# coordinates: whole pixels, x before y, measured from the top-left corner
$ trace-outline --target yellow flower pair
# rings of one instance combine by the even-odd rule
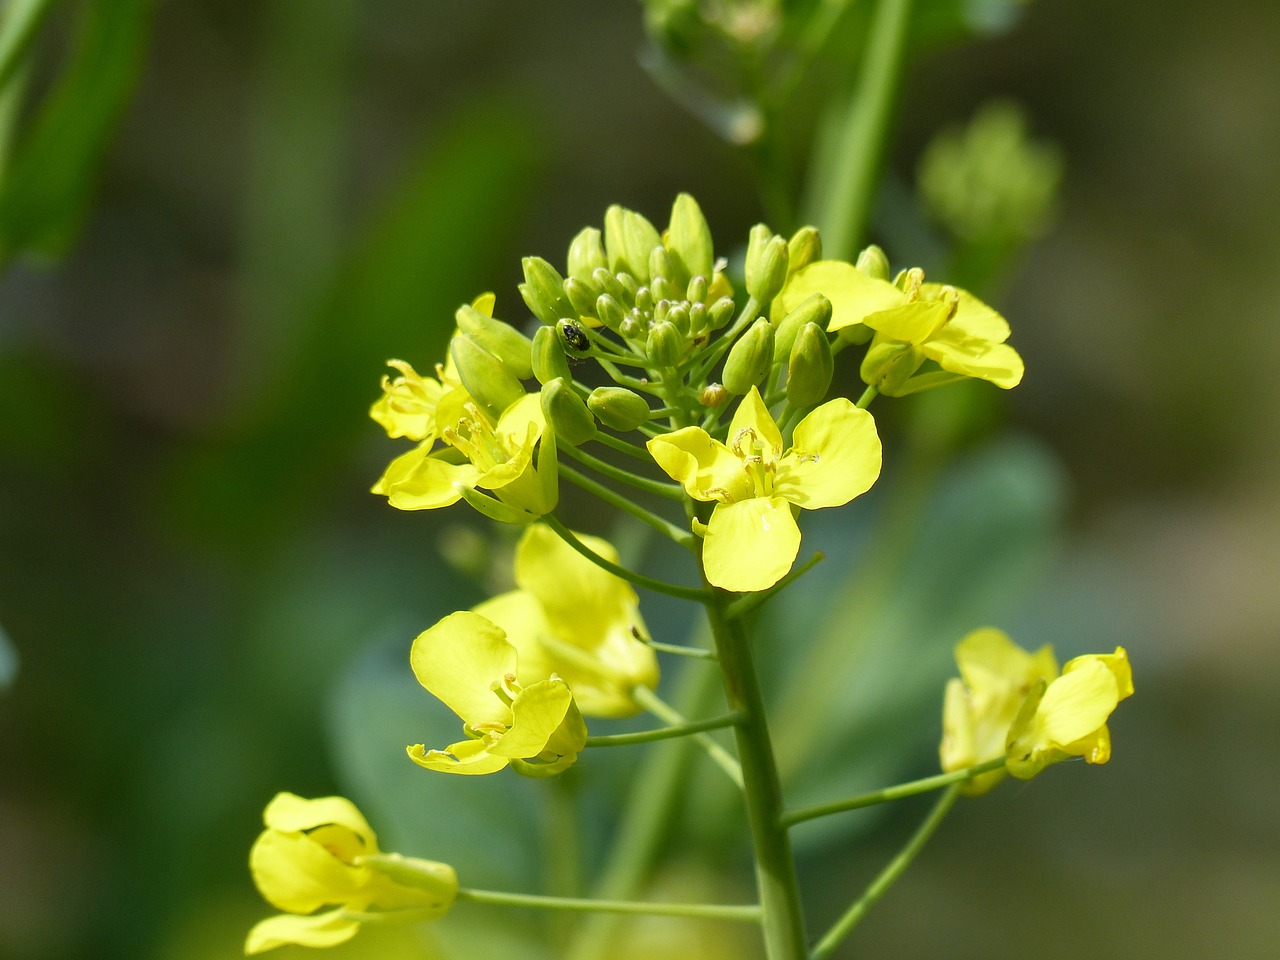
[[[956,646],[956,659],[962,676],[949,682],[945,693],[940,757],[943,770],[955,771],[1006,755],[1005,769],[988,772],[968,781],[962,789],[970,795],[980,795],[995,786],[1007,772],[1028,780],[1050,764],[1075,756],[1094,764],[1106,763],[1110,756],[1110,737],[1106,722],[1120,701],[1133,694],[1132,673],[1125,649],[1074,658],[1059,671],[1051,647],[1045,646],[1033,654],[1019,648],[1003,631],[985,627],[969,634]]]

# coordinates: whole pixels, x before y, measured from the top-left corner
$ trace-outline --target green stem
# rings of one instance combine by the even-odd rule
[[[814,553],[808,561],[791,571],[774,585],[766,590],[755,593],[741,595],[726,606],[725,615],[731,619],[738,619],[762,605],[790,584],[806,573],[824,559],[825,555],[819,551]]]
[[[925,820],[916,831],[906,845],[875,879],[861,896],[830,929],[817,944],[810,955],[810,960],[826,960],[868,911],[901,875],[935,832],[959,796],[959,784],[950,787],[939,799]]]
[[[638,637],[641,641],[656,651],[689,658],[713,661],[718,661],[718,655],[712,650],[683,645],[663,643],[646,637]]]
[[[728,752],[723,746],[705,732],[694,734],[695,739],[713,761],[740,790],[744,784],[741,766]],[[682,725],[690,723],[680,712],[666,703],[647,687],[639,686],[632,689],[632,698],[647,711],[667,723],[673,725]],[[737,723],[741,723],[744,718],[739,716]]]
[[[463,888],[458,888],[457,900],[493,905],[579,912],[628,914],[667,916],[760,923],[762,910],[756,905],[733,905],[647,902],[556,897]]]
[[[860,75],[841,122],[836,150],[830,154],[831,168],[812,178],[820,187],[817,196],[811,198],[808,211],[821,230],[825,257],[832,259],[850,260],[865,229],[886,137],[886,132],[902,66],[912,0],[879,0],[871,20]]]
[[[715,344],[705,351],[703,363],[689,379],[689,383],[695,385],[703,384],[720,359],[730,348],[739,335],[753,322],[759,312],[761,305],[755,298],[749,296],[739,316],[728,330],[718,338]]]
[[[691,721],[681,724],[657,729],[610,735],[588,736],[586,740],[586,747],[618,746],[652,742],[693,735],[702,732],[732,726],[744,720],[744,714],[737,712],[698,721]]]
[[[856,404],[857,407],[864,410],[868,408],[870,404],[879,393],[878,389],[873,386],[867,386],[863,393],[860,397]]]
[[[547,514],[539,518],[580,554],[608,572],[634,584],[654,591],[683,599],[706,601],[707,590],[669,583],[642,575],[612,562],[596,553],[586,545],[553,514]]]
[[[558,447],[558,451],[569,455],[585,465],[610,478],[629,485],[642,491],[676,501],[684,501],[684,489],[677,484],[655,480],[637,475],[593,456],[567,443],[566,443]]]
[[[981,774],[1004,768],[1005,756],[995,759],[960,770],[924,778],[841,800],[808,807],[784,813],[782,821],[786,827],[817,818],[904,798],[955,784],[966,782]]]
[[[610,489],[565,464],[561,463],[558,468],[561,475],[583,489],[609,504],[649,525],[681,546],[689,547],[694,538],[692,534],[683,530]]]
[[[605,432],[601,430],[596,433],[595,440],[612,449],[648,463],[653,463],[653,458],[645,448],[630,443]]]
[[[767,960],[802,960],[806,955],[806,936],[794,859],[788,832],[781,822],[782,793],[754,659],[742,621],[725,616],[730,595],[718,591],[715,599],[705,604],[720,658],[729,707],[746,713],[748,720],[734,727],[744,786],[744,796],[755,864],[758,893],[763,913],[763,931]]]

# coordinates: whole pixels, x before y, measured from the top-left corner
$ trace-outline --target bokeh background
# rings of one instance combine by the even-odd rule
[[[394,0],[127,0],[50,5],[25,82],[38,149],[3,169],[0,350],[0,956],[8,960],[236,957],[247,925],[265,913],[244,868],[263,805],[276,790],[356,796],[388,840],[429,856],[455,843],[464,822],[430,810],[438,784],[401,763],[427,718],[403,662],[409,638],[440,615],[481,598],[497,550],[472,516],[399,514],[365,491],[394,450],[365,415],[389,355],[427,367],[444,346],[455,305],[495,288],[500,316],[519,317],[519,256],[536,252],[558,263],[570,236],[618,201],[662,221],[677,190],[697,195],[724,249],[762,216],[748,161],[660,91],[636,59],[645,38],[636,4]],[[983,17],[1004,3],[964,3],[975,32],[919,43],[907,70],[872,233],[899,263],[931,242],[910,195],[928,141],[997,96],[1023,105],[1034,137],[1057,145],[1066,168],[1054,225],[983,291],[1012,321],[1029,376],[958,443],[956,464],[935,475],[894,588],[855,577],[866,520],[826,529],[828,619],[799,607],[775,612],[768,637],[780,664],[794,660],[788,637],[838,635],[841,618],[859,644],[828,642],[825,655],[869,664],[849,693],[849,739],[814,752],[815,769],[868,758],[868,786],[930,771],[949,646],[965,628],[994,619],[1029,646],[1053,641],[1064,655],[1125,644],[1134,660],[1139,694],[1114,717],[1115,759],[1104,768],[1067,765],[962,806],[841,954],[866,957],[1103,958],[1271,957],[1280,938],[1279,698],[1280,486],[1274,481],[1280,420],[1280,309],[1273,291],[1280,261],[1280,9],[1271,3],[1036,0],[1003,24]],[[798,831],[820,930],[909,832],[922,808],[911,805],[823,834]],[[485,810],[487,834],[524,870],[510,807]],[[349,955],[411,955],[371,933]],[[710,813],[687,810],[688,833],[706,836]],[[694,883],[677,850],[671,883]],[[886,413],[887,431],[909,433],[907,418]],[[679,624],[658,604],[650,624]],[[784,713],[804,684],[778,693]]]

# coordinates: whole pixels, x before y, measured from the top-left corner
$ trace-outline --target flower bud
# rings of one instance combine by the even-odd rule
[[[654,310],[655,300],[649,286],[640,286],[633,292],[633,301],[637,309],[644,313],[650,313]]]
[[[890,269],[888,260],[883,250],[879,246],[872,244],[862,250],[859,254],[855,265],[858,270],[872,278],[887,281],[890,275]]]
[[[505,322],[495,319],[467,304],[456,310],[455,317],[460,331],[472,339],[487,352],[496,358],[520,381],[532,377],[531,356],[531,340]]]
[[[580,326],[568,319],[561,319],[555,324],[562,344],[568,356],[574,356],[586,353],[590,348],[590,341],[587,335]]]
[[[648,420],[650,412],[648,402],[640,395],[628,389],[617,386],[603,386],[593,389],[587,400],[587,406],[601,422],[612,429],[624,432],[636,429]]]
[[[709,330],[715,330],[720,329],[732,319],[735,308],[734,300],[726,296],[720,298],[708,307]]]
[[[486,351],[474,340],[465,333],[459,333],[454,336],[450,344],[450,353],[462,383],[480,408],[491,421],[496,422],[505,409],[525,395],[525,390],[513,373],[498,359]]]
[[[643,283],[647,283],[650,278],[649,268],[649,256],[654,247],[661,245],[661,239],[657,231],[647,219],[637,212],[613,204],[606,210],[604,228],[604,240],[609,268],[616,273],[626,271]]]
[[[699,403],[705,407],[712,408],[723,405],[731,396],[721,383],[709,383],[701,392],[699,396]]]
[[[898,396],[901,389],[923,363],[924,357],[919,349],[911,344],[894,341],[884,341],[872,345],[863,360],[860,371],[863,381],[887,396]]]
[[[646,344],[646,353],[651,363],[657,367],[673,367],[683,358],[685,347],[685,339],[673,323],[666,321],[652,323],[649,329]]]
[[[796,337],[790,353],[786,388],[788,401],[796,408],[804,408],[817,404],[825,397],[833,376],[833,360],[829,342],[823,328],[814,322],[804,323]]]
[[[569,277],[583,281],[591,281],[594,270],[607,267],[607,259],[599,230],[588,226],[578,233],[570,243],[567,258],[567,270]]]
[[[648,265],[651,287],[661,278],[665,284],[672,273],[672,263],[669,255],[665,247],[658,245],[651,249],[648,260]],[[669,293],[655,294],[660,298],[666,297]]]
[[[788,242],[788,275],[793,274],[810,263],[821,259],[821,240],[817,228],[810,226],[805,226],[796,231]]]
[[[666,236],[667,249],[676,274],[665,274],[676,281],[699,276],[707,277],[711,275],[714,263],[712,237],[703,213],[694,198],[686,193],[680,193],[674,202]]]
[[[797,335],[802,327],[807,323],[814,323],[824,331],[832,318],[832,304],[823,294],[816,293],[811,295],[785,316],[777,325],[775,332],[775,354],[780,357],[789,357]]]
[[[592,271],[591,278],[596,287],[616,300],[620,303],[627,302],[627,292],[616,276],[606,268],[600,267]]]
[[[654,275],[650,285],[650,290],[655,301],[668,300],[672,300],[676,299],[675,292],[671,283],[663,275]]]
[[[529,308],[540,321],[552,326],[562,317],[573,315],[573,308],[564,292],[562,277],[550,263],[540,257],[527,257],[522,260],[525,283],[520,285],[518,289]]]
[[[550,327],[542,326],[536,331],[532,341],[531,362],[532,371],[538,382],[544,385],[553,379],[562,378],[568,383],[573,379],[558,331]]]
[[[732,394],[741,396],[746,394],[764,379],[772,364],[774,344],[773,328],[767,319],[759,317],[732,347],[725,362],[722,379],[724,387]]]
[[[644,340],[647,336],[648,327],[646,322],[641,319],[637,312],[633,311],[625,316],[618,331],[622,337],[630,342],[637,343]]]
[[[609,329],[615,332],[619,332],[627,316],[624,309],[612,295],[605,293],[599,296],[595,303],[594,315]]]
[[[699,274],[692,277],[687,286],[686,291],[686,299],[691,303],[705,303],[708,293],[708,283],[705,275]]]
[[[573,316],[580,317],[590,317],[595,316],[594,310],[598,292],[591,283],[570,277],[564,281],[564,291],[573,309]]]
[[[787,277],[788,257],[788,246],[783,238],[769,235],[768,228],[761,224],[751,230],[745,267],[747,292],[761,304],[770,302],[782,287]]]
[[[675,325],[683,335],[688,335],[691,329],[691,325],[689,308],[682,302],[671,304],[665,318]]]
[[[544,418],[554,431],[557,439],[572,446],[577,446],[592,439],[597,431],[595,419],[582,399],[564,378],[555,378],[542,386],[540,400]]]

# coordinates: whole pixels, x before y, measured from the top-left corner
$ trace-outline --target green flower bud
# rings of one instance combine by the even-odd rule
[[[513,373],[498,359],[486,351],[474,340],[463,332],[454,336],[450,344],[450,353],[462,383],[486,416],[495,423],[506,408],[524,396],[525,390]]]
[[[745,276],[748,293],[760,303],[765,304],[774,298],[786,280],[788,263],[788,249],[786,241],[782,237],[774,236],[764,239],[769,230],[761,224],[752,229],[745,266]]]
[[[612,295],[606,293],[601,295],[596,299],[594,315],[609,329],[615,332],[620,332],[623,323],[627,316],[626,311]]]
[[[708,286],[706,276],[699,274],[692,277],[687,286],[686,293],[686,299],[691,303],[705,303],[708,293]]]
[[[624,296],[620,299],[625,303],[630,303],[634,304],[637,293],[641,286],[641,284],[634,275],[625,271],[620,271],[615,275],[618,282],[622,287],[624,291]]]
[[[573,316],[581,317],[595,315],[594,311],[598,292],[589,282],[570,277],[564,281],[564,291],[573,309]]]
[[[651,363],[657,367],[673,367],[684,357],[686,341],[674,324],[666,321],[652,323],[649,329],[646,344],[646,353]]]
[[[671,283],[663,276],[659,275],[655,275],[652,280],[649,288],[655,301],[668,300],[672,300],[677,299]]]
[[[653,248],[649,253],[648,264],[651,288],[660,278],[665,283],[672,274],[673,263],[665,247],[660,245]]]
[[[895,396],[921,365],[925,359],[919,348],[911,344],[894,341],[884,341],[872,345],[863,360],[860,372],[863,381],[885,395]]]
[[[555,324],[563,347],[568,355],[574,356],[586,353],[590,347],[590,339],[580,326],[568,319],[562,319]]]
[[[681,192],[674,202],[666,237],[666,245],[675,273],[665,275],[674,280],[681,281],[698,276],[708,277],[712,274],[714,262],[712,238],[709,227],[699,206],[692,196]]]
[[[689,335],[691,328],[690,315],[689,308],[683,303],[676,303],[671,305],[669,310],[666,313],[666,319],[675,325],[684,335]],[[666,304],[669,301],[661,301]]]
[[[772,366],[774,343],[774,334],[772,326],[766,318],[758,318],[732,347],[725,362],[722,379],[724,387],[732,394],[741,396],[747,394],[751,388],[762,381]]]
[[[531,361],[532,371],[538,382],[544,385],[553,379],[561,378],[568,382],[572,380],[572,376],[558,330],[550,327],[542,326],[536,331],[532,342]]]
[[[790,353],[786,388],[788,401],[797,408],[808,407],[818,403],[825,397],[833,376],[833,360],[829,342],[822,326],[809,322],[803,325],[796,337]]]
[[[557,439],[572,446],[577,446],[594,438],[597,431],[596,421],[582,399],[563,378],[556,378],[543,385],[540,398],[544,418],[554,431]]]
[[[496,358],[519,380],[529,379],[533,375],[531,363],[531,340],[505,322],[493,318],[468,305],[463,305],[455,313],[458,329],[473,340],[487,352]]]
[[[815,293],[809,297],[787,314],[777,326],[775,332],[775,352],[780,357],[789,357],[797,335],[802,327],[807,323],[813,323],[825,330],[832,317],[832,306],[829,300],[821,294]]]
[[[605,214],[604,239],[609,268],[616,273],[626,271],[643,283],[647,283],[649,279],[649,256],[654,247],[661,245],[661,239],[657,231],[647,219],[637,212],[614,205],[609,207]]]
[[[688,308],[689,324],[689,333],[695,337],[701,336],[707,332],[708,317],[707,308],[703,302],[695,302]]]
[[[603,267],[592,270],[591,279],[596,287],[616,300],[620,303],[629,302],[627,291],[612,272]]]
[[[628,314],[624,319],[619,329],[619,333],[627,340],[633,342],[643,341],[647,337],[648,325],[636,315]]]
[[[567,258],[567,270],[569,277],[584,281],[591,280],[595,269],[607,267],[607,259],[599,230],[588,226],[578,233],[570,243]]]
[[[723,405],[729,400],[730,394],[721,383],[712,383],[704,387],[699,396],[699,403],[705,407],[712,408]]]
[[[871,244],[859,253],[855,266],[859,271],[873,278],[888,281],[890,273],[889,262],[884,252],[879,246]]]
[[[655,300],[649,287],[647,286],[641,286],[634,292],[633,301],[637,309],[645,313],[651,313],[654,308]]]
[[[540,257],[527,257],[522,260],[525,281],[518,289],[529,308],[543,323],[554,325],[560,318],[573,315],[573,308],[564,292],[563,278],[550,263]]]
[[[822,246],[818,229],[812,226],[805,226],[796,231],[788,242],[788,275],[793,274],[810,263],[821,259]]]
[[[709,330],[717,330],[729,323],[735,313],[735,305],[732,299],[728,297],[721,297],[708,308]]]
[[[587,400],[587,406],[601,422],[612,429],[624,432],[634,430],[647,421],[650,413],[648,402],[640,395],[626,388],[615,386],[603,386],[593,389]]]

